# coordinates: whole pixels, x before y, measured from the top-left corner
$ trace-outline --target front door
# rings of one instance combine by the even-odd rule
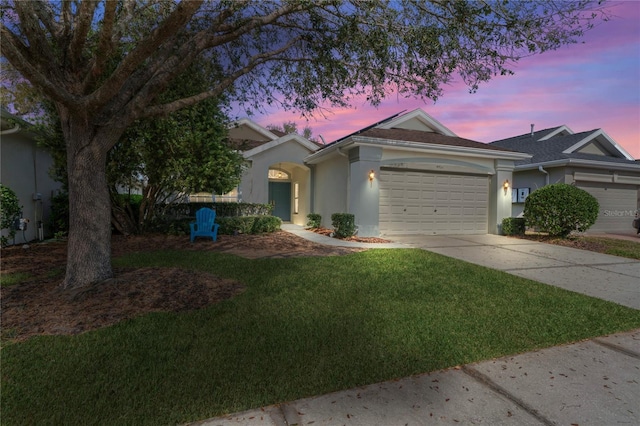
[[[291,182],[269,182],[269,202],[274,205],[273,216],[276,216],[287,222],[291,220]]]

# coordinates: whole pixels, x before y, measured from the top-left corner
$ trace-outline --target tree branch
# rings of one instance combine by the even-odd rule
[[[73,37],[68,47],[68,56],[71,62],[72,69],[77,70],[82,60],[82,55],[88,33],[91,28],[92,20],[99,2],[92,0],[85,0],[80,3],[78,12],[76,18],[77,22],[73,31]],[[73,23],[69,23],[69,25],[73,25]]]
[[[114,28],[117,8],[117,1],[106,1],[105,6],[104,17],[99,39],[98,47],[93,59],[88,73],[87,73],[83,82],[83,92],[85,92],[96,80],[103,72],[103,69],[109,56],[112,54],[114,46],[112,37]]]
[[[17,13],[20,20],[20,26],[29,44],[29,49],[35,51],[36,55],[41,55],[46,58],[43,62],[50,64],[56,62],[51,52],[51,47],[42,31],[37,15],[34,11],[34,3],[28,2],[21,2],[19,1],[15,3],[15,10]]]
[[[47,65],[42,63],[43,58],[37,57],[37,52],[32,52],[22,41],[19,37],[8,30],[3,23],[0,27],[0,39],[2,39],[2,53],[21,74],[35,86],[40,88],[46,95],[57,101],[68,103],[68,105],[76,105],[77,101],[72,95],[67,92],[60,81],[53,81],[50,79],[51,75],[47,76],[40,70]]]
[[[118,93],[128,78],[135,70],[139,66],[152,55],[157,48],[172,37],[175,43],[177,31],[188,23],[194,13],[198,10],[202,3],[202,0],[196,1],[184,1],[179,3],[176,8],[164,22],[150,33],[148,37],[138,43],[134,50],[127,54],[115,71],[113,72],[100,88],[90,95],[89,102],[101,105],[107,103],[109,99],[113,98],[114,94]]]
[[[203,100],[214,97],[219,96],[232,86],[238,78],[249,73],[259,66],[267,62],[279,59],[278,56],[288,50],[300,40],[299,38],[289,40],[287,44],[279,49],[273,51],[255,55],[251,58],[245,66],[228,75],[217,83],[215,89],[192,96],[180,99],[166,104],[148,107],[135,119],[167,115],[180,109],[194,105]]]

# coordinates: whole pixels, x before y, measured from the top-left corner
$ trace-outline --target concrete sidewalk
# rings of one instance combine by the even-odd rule
[[[235,425],[288,425],[322,425],[385,426],[445,424],[458,425],[610,425],[619,424],[640,425],[640,329],[634,331],[458,367],[256,409],[195,423],[208,426]],[[413,247],[427,250],[625,305],[640,310],[640,262],[633,260],[563,247],[493,235],[463,236],[431,236],[417,235],[393,237],[393,243],[385,244],[348,243],[313,233],[293,225],[285,225],[282,229],[323,244],[382,248]]]
[[[367,426],[380,425],[385,426],[445,424],[456,425],[597,425],[640,424],[640,330],[572,344],[463,366],[451,369],[375,384],[202,421],[193,424],[211,426],[247,425],[251,426],[268,425],[278,426],[305,425],[323,426],[338,425]]]

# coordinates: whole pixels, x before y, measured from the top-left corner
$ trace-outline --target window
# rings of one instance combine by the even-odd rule
[[[269,169],[268,176],[269,180],[285,180],[285,181],[290,179],[290,175],[285,171],[280,169]]]
[[[299,210],[299,184],[300,183],[296,182],[294,184],[294,214],[298,214]]]

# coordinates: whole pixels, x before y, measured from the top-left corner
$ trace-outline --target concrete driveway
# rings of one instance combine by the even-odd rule
[[[451,236],[407,235],[387,237],[397,243],[429,251],[502,271],[515,275],[617,303],[631,308],[640,309],[640,261],[582,250],[508,237],[489,234],[485,235]]]

